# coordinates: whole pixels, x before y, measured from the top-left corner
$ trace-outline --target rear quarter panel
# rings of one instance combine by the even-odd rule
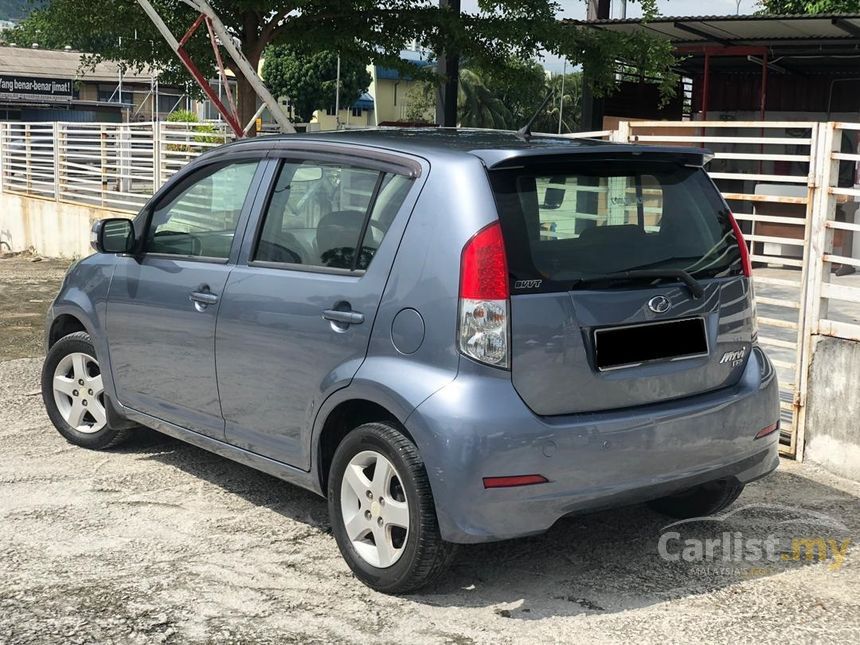
[[[456,345],[460,258],[463,246],[481,228],[497,219],[496,209],[483,164],[474,156],[462,154],[439,154],[429,158],[429,174],[406,227],[381,300],[371,335],[367,356],[349,386],[332,394],[321,407],[315,423],[314,445],[318,445],[318,438],[328,412],[341,402],[352,399],[366,399],[383,406],[403,422],[422,401],[456,378],[460,358]],[[423,340],[413,353],[401,353],[392,342],[392,326],[396,316],[404,309],[413,309],[421,315],[424,329]]]

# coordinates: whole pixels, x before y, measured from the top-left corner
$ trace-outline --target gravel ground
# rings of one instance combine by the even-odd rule
[[[714,562],[732,570],[704,571],[698,562],[664,562],[656,549],[666,520],[639,506],[562,520],[543,537],[463,548],[446,578],[422,593],[397,599],[372,592],[354,579],[335,548],[323,499],[263,474],[150,431],[141,430],[128,446],[103,454],[69,446],[51,427],[39,399],[39,358],[0,360],[0,643],[411,642],[453,643],[548,642],[860,642],[860,555],[854,553],[860,534],[860,486],[806,465],[786,461],[775,475],[746,489],[728,520],[676,527],[685,537],[716,538],[726,531],[746,537],[820,537],[851,541],[841,568],[832,561]],[[0,261],[0,297],[11,290],[3,267],[28,274],[44,270],[19,259]],[[17,285],[33,285],[34,301],[58,285],[49,270],[38,281],[20,275]],[[18,354],[40,345],[17,329]],[[0,325],[0,346],[12,340]],[[798,507],[803,511],[776,510],[773,505]],[[41,332],[34,323],[29,331],[40,339]]]
[[[36,356],[43,351],[43,330],[46,311],[57,292],[70,260],[49,260],[28,255],[18,255],[0,254],[0,360]]]
[[[129,446],[103,454],[69,446],[49,425],[38,395],[39,358],[0,362],[0,641],[20,643],[83,642],[309,642],[364,641],[376,642],[631,641],[787,642],[798,641],[860,642],[860,560],[851,550],[839,572],[826,563],[780,563],[760,572],[746,566],[740,574],[704,575],[686,563],[666,563],[657,556],[657,540],[665,520],[640,506],[563,520],[542,537],[462,549],[448,577],[424,593],[399,599],[378,594],[357,583],[342,560],[330,534],[325,502],[312,494],[206,452],[149,431],[141,431]],[[737,505],[791,503],[844,522],[855,542],[860,531],[860,486],[788,461],[777,474],[749,488]],[[726,530],[765,537],[782,518],[751,509],[717,526],[702,526],[696,535],[712,537]]]

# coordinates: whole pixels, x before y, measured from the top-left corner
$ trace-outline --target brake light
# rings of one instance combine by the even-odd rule
[[[458,345],[462,353],[484,364],[505,368],[509,368],[509,288],[507,263],[500,223],[496,221],[482,229],[468,241],[462,252],[459,299]]]
[[[746,277],[752,277],[752,268],[749,255],[749,251],[737,221],[731,212],[729,216],[733,231],[738,244],[741,257],[742,267],[743,272]]]

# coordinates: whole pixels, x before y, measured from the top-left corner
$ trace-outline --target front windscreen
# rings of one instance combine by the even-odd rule
[[[490,176],[500,216],[514,291],[524,284],[534,285],[540,280],[541,290],[569,288],[578,281],[608,274],[641,269],[683,269],[696,278],[720,277],[739,274],[742,270],[739,248],[732,230],[729,212],[719,194],[703,170],[666,162],[623,161],[575,162],[532,165],[491,171]]]

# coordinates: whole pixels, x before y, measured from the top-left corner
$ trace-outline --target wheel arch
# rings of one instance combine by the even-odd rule
[[[365,398],[348,398],[334,405],[327,413],[320,427],[315,443],[316,453],[316,473],[322,495],[327,495],[328,475],[336,448],[346,436],[361,425],[372,422],[385,422],[393,425],[414,444],[415,442],[402,421],[387,407],[376,401]]]
[[[54,318],[47,333],[47,349],[50,349],[58,341],[62,338],[70,334],[77,332],[84,332],[91,333],[79,316],[69,313],[63,313]]]

